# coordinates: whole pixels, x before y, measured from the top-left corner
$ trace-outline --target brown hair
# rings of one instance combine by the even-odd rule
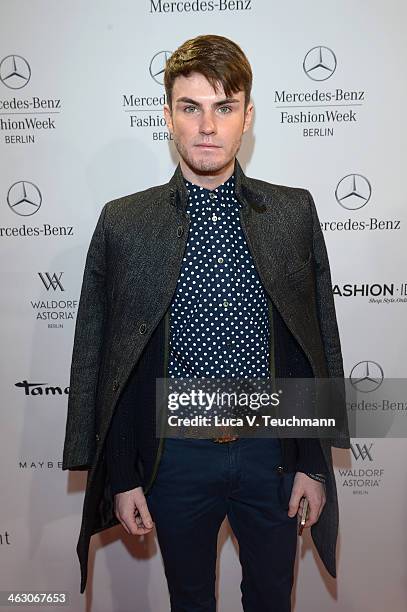
[[[252,84],[252,72],[250,64],[246,56],[240,47],[230,39],[217,35],[202,35],[186,41],[168,58],[165,70],[164,81],[168,106],[172,107],[172,91],[175,79],[179,76],[187,76],[193,72],[201,73],[209,82],[215,90],[220,83],[228,97],[242,89],[245,94],[245,108],[249,104]]]

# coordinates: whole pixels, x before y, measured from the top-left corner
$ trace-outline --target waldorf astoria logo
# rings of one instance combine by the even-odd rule
[[[166,141],[173,140],[167,128],[163,112],[163,107],[167,101],[163,85],[165,66],[172,52],[167,50],[161,50],[153,53],[147,65],[147,69],[144,74],[148,73],[150,77],[145,91],[137,92],[129,92],[122,95],[122,108],[125,115],[128,128],[146,131],[150,132],[152,141]],[[135,81],[140,82],[141,78]]]
[[[62,291],[65,291],[61,281],[62,276],[63,272],[58,273],[53,273],[52,275],[48,272],[43,273],[39,272],[38,274],[42,282],[47,290],[48,292],[51,288],[55,291],[58,289]]]
[[[34,298],[30,300],[31,309],[34,314],[35,321],[45,323],[48,329],[63,329],[66,321],[74,321],[77,312],[78,304],[78,300],[64,296],[63,298],[56,295],[50,297],[47,295]],[[50,272],[38,272],[38,277],[41,282],[38,288],[42,291],[45,289],[47,293],[56,294],[65,292],[65,287],[62,281],[63,272]]]
[[[373,461],[372,451],[373,443],[367,444],[362,444],[356,443],[351,445],[351,451],[353,456],[355,460],[360,460],[364,461],[366,460]]]
[[[373,453],[373,447],[374,443],[370,441],[362,442],[353,442],[351,445],[351,453],[352,467],[348,468],[339,468],[338,473],[339,473],[338,484],[340,484],[343,490],[353,494],[362,495],[367,495],[380,488],[384,475],[384,468],[376,460],[376,453]]]
[[[62,108],[62,101],[60,97],[43,97],[35,90],[32,95],[28,96],[26,91],[34,86],[30,65],[27,59],[14,53],[0,59],[0,82],[4,87],[0,93],[0,133],[4,136],[4,144],[34,144],[39,136],[54,132],[57,128],[57,120]],[[15,90],[10,92],[7,98],[7,90]],[[27,84],[31,85],[26,90]]]
[[[314,82],[315,86],[298,89],[283,88],[274,90],[274,107],[276,111],[276,117],[282,129],[299,129],[302,137],[333,137],[340,130],[349,129],[357,125],[366,100],[366,92],[363,86],[358,88],[349,88],[344,82],[338,82],[336,73],[337,65],[337,58],[336,51],[325,45],[316,45],[305,52],[303,57],[297,59],[297,72],[302,69],[302,73],[310,82]],[[346,70],[347,66],[341,66]]]

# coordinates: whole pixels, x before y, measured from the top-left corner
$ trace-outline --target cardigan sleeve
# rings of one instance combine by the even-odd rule
[[[328,470],[320,442],[318,438],[297,438],[298,458],[296,469],[296,471],[307,473],[311,473],[326,474]]]
[[[118,405],[113,417],[106,439],[106,456],[107,470],[113,495],[141,486],[141,479],[137,469],[137,456],[135,416],[135,409],[131,402],[127,401],[121,401]]]

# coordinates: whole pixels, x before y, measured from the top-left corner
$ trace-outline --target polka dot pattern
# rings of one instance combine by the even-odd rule
[[[269,325],[267,296],[257,272],[240,223],[239,211],[241,206],[234,194],[234,175],[223,184],[212,191],[185,181],[189,194],[187,210],[190,216],[190,228],[185,252],[175,294],[170,309],[170,347],[168,372],[169,378],[193,378],[197,377],[218,378],[269,378]]]

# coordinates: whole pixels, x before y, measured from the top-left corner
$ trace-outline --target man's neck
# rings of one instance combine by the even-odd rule
[[[185,162],[181,158],[180,165],[181,171],[184,178],[195,185],[202,187],[209,190],[213,190],[227,181],[231,177],[234,172],[235,160],[234,160],[218,174],[200,174],[193,172]]]

